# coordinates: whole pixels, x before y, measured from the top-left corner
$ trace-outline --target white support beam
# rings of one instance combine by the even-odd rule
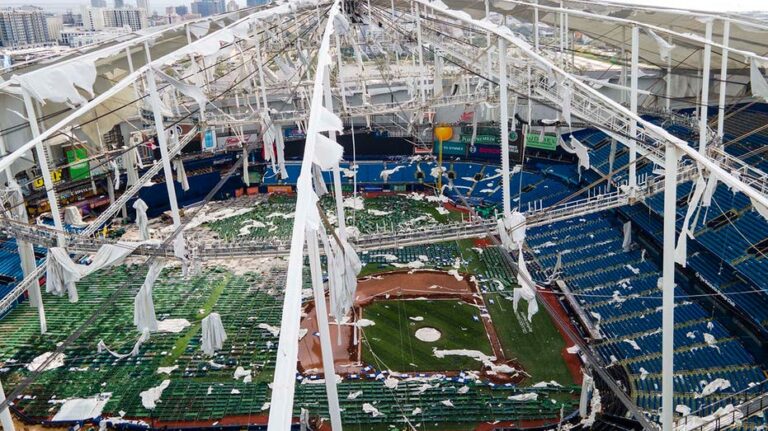
[[[17,251],[20,257],[22,272],[25,278],[35,271],[35,267],[34,248],[30,242],[19,239],[17,239]],[[29,302],[31,307],[37,308],[39,317],[41,334],[47,333],[47,322],[41,295],[39,283],[36,282],[29,287]],[[4,157],[7,153],[7,149],[3,137],[0,133],[0,157]],[[2,171],[5,175],[5,180],[10,184],[13,177],[10,167]],[[28,220],[22,220],[22,216],[13,217],[14,212],[12,209],[9,213],[9,217],[14,218],[23,223],[28,223]],[[16,199],[11,199],[12,206],[20,205],[24,205],[23,196],[18,196],[23,200],[20,202]],[[21,211],[14,214],[26,214],[26,208],[23,206]]]
[[[729,51],[727,48],[729,44],[730,25],[730,21],[726,20],[723,23],[723,38],[722,43],[723,47],[721,57],[721,67],[720,76],[719,95],[718,112],[717,135],[722,139],[724,132],[724,128],[725,106],[727,86],[728,62]]]
[[[173,223],[173,227],[177,228],[181,226],[177,197],[176,196],[174,179],[168,150],[167,137],[164,126],[162,112],[162,104],[157,89],[154,70],[151,67],[147,72],[147,79],[148,87],[155,125],[156,137],[161,154],[162,163]],[[183,255],[180,249],[178,255]],[[183,232],[179,232],[179,236],[183,234]]]
[[[559,48],[560,60],[562,63],[563,55],[564,57],[565,45],[564,31],[565,27],[565,18],[564,5],[562,0],[560,2],[560,10],[558,14],[559,22],[558,28],[559,32]]]
[[[671,91],[672,69],[672,57],[671,52],[667,59],[666,71],[665,94],[665,108],[668,113],[671,109]],[[668,40],[668,44],[669,42],[671,46],[671,40]]]
[[[425,91],[426,80],[424,70],[423,48],[422,39],[420,5],[417,3],[414,4],[415,9],[416,27],[417,33],[418,55],[418,62],[419,70],[421,73],[421,78],[418,80],[419,84],[419,90],[421,101],[424,102],[426,101],[426,89]]]
[[[700,102],[699,131],[699,151],[703,153],[706,151],[707,139],[709,135],[707,123],[708,117],[709,93],[710,90],[709,86],[711,70],[711,54],[712,48],[710,44],[705,44],[703,55],[702,76],[702,86]],[[712,35],[713,19],[706,22],[705,35],[706,40],[712,40]]]
[[[9,408],[4,408],[0,413],[0,425],[2,425],[3,431],[15,431],[15,427],[12,418],[11,413]],[[0,406],[5,402],[6,398],[1,381],[0,382]]]
[[[639,27],[633,26],[631,32],[631,63],[630,104],[630,111],[637,116],[638,108],[638,89],[639,67]],[[636,182],[637,178],[636,171],[637,147],[637,119],[630,119],[629,154],[629,163],[628,172],[629,186],[632,191],[636,188]]]
[[[623,28],[634,26],[649,29],[659,35],[667,35],[677,41],[681,41],[688,45],[699,46],[709,45],[718,49],[723,49],[722,45],[711,40],[706,40],[699,36],[688,33],[675,31],[665,27],[650,24],[635,20],[613,16],[606,14],[598,14],[576,9],[566,9],[569,15],[597,21],[603,24],[608,23],[612,23]],[[551,13],[557,15],[563,11],[561,7],[557,6],[548,6],[527,0],[504,0],[504,3],[508,3],[511,5],[520,5],[526,7],[532,7],[545,13]],[[768,62],[768,56],[759,54],[749,51],[738,49],[732,47],[728,49],[733,53],[741,55],[747,58],[755,58],[763,63]],[[732,18],[724,16],[714,16],[710,15],[709,17],[739,22],[745,26],[756,29],[764,29],[763,25],[734,20]],[[706,15],[697,12],[695,16],[699,18]]]
[[[271,407],[269,412],[268,429],[272,431],[283,431],[289,429],[293,413],[298,355],[298,342],[303,282],[304,247],[307,239],[306,230],[310,216],[317,210],[312,202],[315,197],[312,185],[312,168],[315,158],[317,136],[321,127],[324,77],[331,60],[329,49],[334,20],[340,9],[341,0],[335,0],[330,8],[317,55],[317,67],[311,95],[311,105],[306,132],[307,137],[299,176],[297,180],[297,208],[292,229],[291,244],[282,313],[276,363],[272,388]],[[318,215],[314,213],[315,223]]]
[[[40,169],[42,175],[51,213],[56,229],[60,232],[64,231],[63,224],[56,194],[48,162],[47,152],[43,145],[43,141],[38,141],[35,145],[36,152]],[[22,89],[22,94],[29,123],[33,138],[39,138],[40,131],[34,106],[31,96],[26,90]],[[64,236],[59,235],[57,239],[58,246],[64,247]]]
[[[340,166],[337,162],[332,168],[332,172],[334,187],[334,197],[336,209],[336,213],[339,233],[339,237],[346,241],[347,238],[346,223],[344,212]],[[331,112],[333,112],[333,100],[330,81],[330,67],[328,67],[324,76],[323,88],[324,98],[324,106]],[[334,142],[338,141],[335,133],[329,133],[329,138]]]
[[[505,39],[498,38],[499,74],[500,131],[501,145],[501,159],[503,202],[503,212],[505,217],[511,216],[511,200],[510,177],[509,142],[509,138],[508,121],[509,117],[508,112],[508,86],[507,63],[507,44]]]
[[[263,105],[263,109],[268,110],[268,106],[266,88],[266,83],[264,74],[263,69],[263,62],[261,53],[260,42],[260,38],[257,34],[257,36],[253,38],[255,44],[255,48],[256,62],[258,66],[259,81],[260,89],[262,97]]]
[[[674,321],[675,269],[676,217],[678,154],[677,148],[669,142],[666,146],[665,155],[665,178],[663,232],[663,241],[662,304],[663,309],[662,320],[662,408],[661,415],[663,431],[673,431],[674,402],[673,404],[674,389]]]
[[[342,425],[336,380],[335,366],[330,334],[325,292],[323,285],[323,273],[321,265],[317,232],[307,229],[307,246],[315,305],[316,316],[321,348],[321,353],[328,404],[328,411],[331,421],[331,430],[336,431],[342,431]],[[337,331],[341,331],[341,325],[337,325]]]
[[[748,197],[761,205],[768,207],[768,195],[760,182],[748,183],[730,174],[730,168],[693,148],[661,127],[644,120],[621,105],[583,82],[579,79],[561,68],[548,59],[534,52],[531,46],[513,35],[486,21],[477,20],[453,10],[435,6],[426,0],[413,0],[415,2],[460,22],[466,23],[483,31],[490,32],[514,45],[524,57],[532,59],[541,68],[545,68],[549,74],[571,82],[578,100],[587,101],[596,108],[611,115],[616,123],[611,125],[609,129],[622,128],[631,120],[643,125],[642,135],[645,140],[654,143],[642,142],[643,150],[648,152],[650,159],[656,158],[663,145],[672,144],[682,153],[717,176],[719,180],[730,187],[743,193]],[[540,87],[536,90],[547,97],[554,97],[547,88]],[[588,117],[595,110],[580,112],[581,117]],[[720,44],[712,44],[716,47]]]
[[[534,44],[534,48],[537,53],[540,52],[539,28],[539,10],[536,6],[533,11],[534,15],[533,22]],[[535,0],[534,4],[538,4],[538,0]]]
[[[343,112],[347,112],[348,108],[347,104],[345,84],[344,79],[343,64],[343,59],[341,50],[342,46],[341,44],[341,40],[337,32],[334,33],[336,48],[337,74],[338,84],[342,108]]]

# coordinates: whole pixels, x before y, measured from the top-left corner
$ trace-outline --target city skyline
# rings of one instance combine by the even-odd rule
[[[3,2],[3,7],[16,7],[28,5],[33,5],[41,8],[47,12],[62,13],[71,10],[74,12],[78,12],[81,6],[90,6],[90,0],[48,0],[43,2],[32,0],[22,1],[24,0],[15,0],[8,2]],[[149,0],[150,15],[155,11],[159,14],[164,14],[166,7],[177,6],[185,6],[190,7],[193,0]],[[124,0],[125,6],[136,6],[136,0]],[[241,8],[246,6],[246,0],[235,0]],[[115,0],[107,0],[107,6],[110,8]]]

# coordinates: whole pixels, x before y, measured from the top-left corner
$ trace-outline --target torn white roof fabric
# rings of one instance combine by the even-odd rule
[[[159,260],[155,260],[150,266],[144,281],[140,289],[135,298],[134,305],[134,324],[140,332],[146,329],[153,331],[158,331],[158,322],[156,317],[153,299],[153,287],[163,268],[163,264]]]
[[[149,240],[148,218],[146,212],[148,208],[147,204],[141,199],[139,197],[132,206],[136,211],[136,224],[138,228],[139,234],[139,238],[142,240]]]
[[[84,91],[92,97],[94,96],[93,88],[97,75],[95,63],[93,59],[80,59],[68,62],[54,68],[46,68],[11,77],[18,82],[27,93],[43,105],[47,101],[72,105],[81,105],[88,101],[80,94],[79,89]]]
[[[144,343],[150,339],[150,333],[149,329],[144,329],[134,345],[132,349],[129,353],[125,354],[120,354],[115,352],[108,347],[102,339],[97,344],[97,352],[101,353],[105,351],[114,357],[118,359],[123,359],[127,357],[134,357],[138,355],[140,348]]]
[[[78,296],[75,283],[90,274],[106,267],[119,264],[138,247],[141,243],[122,243],[102,245],[98,251],[93,257],[90,265],[77,264],[71,259],[65,248],[55,247],[50,248],[46,262],[46,292],[62,297],[66,291],[70,302],[78,302]]]
[[[182,190],[187,191],[191,188],[190,187],[184,166],[183,160],[179,158],[173,159],[173,168],[176,172],[176,181],[181,184]]]
[[[216,351],[221,349],[227,338],[219,313],[212,312],[202,320],[202,335],[201,348],[207,356],[213,356]]]
[[[752,95],[758,98],[762,98],[764,101],[768,102],[768,83],[762,73],[758,64],[757,60],[754,58],[750,58],[750,80]]]
[[[689,237],[693,240],[693,231],[690,226],[693,215],[698,207],[707,186],[708,185],[701,174],[697,178],[693,194],[688,204],[686,215],[683,222],[674,254],[676,263],[680,264],[682,267],[686,267],[687,259],[687,238]]]

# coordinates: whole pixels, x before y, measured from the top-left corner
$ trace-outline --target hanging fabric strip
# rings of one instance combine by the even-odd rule
[[[243,157],[242,170],[243,170],[242,174],[242,178],[245,185],[249,187],[250,186],[249,163],[249,155],[246,142],[243,145],[242,159]]]
[[[561,103],[562,111],[562,116],[565,122],[570,126],[571,124],[571,109],[572,89],[569,83],[562,83],[558,85],[560,85],[562,90],[561,93],[562,99]]]
[[[178,91],[186,96],[195,100],[199,107],[201,115],[204,113],[208,99],[201,88],[195,85],[186,83],[171,77],[163,72],[158,68],[154,68],[155,72]]]
[[[578,140],[572,135],[570,137],[570,144],[574,153],[577,155],[579,163],[579,168],[583,168],[586,170],[590,169],[591,164],[590,163],[589,149]]]
[[[180,157],[173,160],[173,169],[176,170],[176,180],[181,184],[182,190],[187,191],[191,188],[190,187],[187,176],[185,170],[183,161]]]
[[[285,150],[284,137],[281,129],[279,127],[276,136],[275,142],[277,161],[281,176],[281,178],[286,179],[288,178],[288,174],[285,165],[285,161],[284,154]]]
[[[632,240],[631,231],[631,221],[626,221],[623,226],[623,239],[622,248],[624,252],[629,252],[630,250]]]
[[[328,278],[329,296],[330,313],[338,323],[344,319],[343,308],[338,305],[336,294],[340,289],[339,286],[343,284],[342,277],[342,272],[337,264],[339,260],[334,258],[329,239],[325,229],[318,229],[318,234],[321,240],[323,246],[323,250],[326,257]]]
[[[693,230],[689,226],[691,218],[698,207],[707,185],[701,173],[697,178],[693,195],[690,201],[689,201],[687,210],[674,253],[676,263],[680,264],[682,267],[686,267],[687,259],[687,238],[689,237],[693,240]]]
[[[655,40],[658,46],[660,59],[664,62],[668,62],[672,50],[676,47],[664,39],[648,28],[644,28],[645,32]]]
[[[526,237],[526,230],[527,228],[525,215],[517,211],[513,211],[509,217],[505,219],[505,224],[508,231],[511,231],[511,240],[516,246],[516,248],[521,248]]]
[[[319,133],[315,135],[315,143],[317,150],[313,162],[324,170],[329,170],[335,166],[341,159],[343,155],[343,147],[338,143]]]
[[[120,189],[121,181],[121,176],[119,168],[117,162],[113,160],[109,162],[109,164],[113,169],[114,183],[114,187],[115,191]]]
[[[768,102],[768,83],[762,73],[756,59],[751,57],[750,62],[750,80],[752,95],[758,98],[762,98],[763,100]]]
[[[768,208],[767,208],[758,202],[753,199],[750,198],[752,204],[754,209],[765,219],[768,220]]]
[[[533,316],[538,312],[538,305],[535,296],[535,284],[533,284],[532,278],[529,272],[528,272],[522,249],[521,249],[518,255],[518,270],[517,279],[518,283],[521,287],[519,293],[528,303],[528,320],[531,321]]]
[[[552,271],[552,275],[556,275],[560,273],[562,269],[562,254],[563,253],[559,252],[557,254],[557,258],[556,263]]]
[[[141,345],[150,339],[150,332],[148,329],[144,329],[132,349],[128,354],[119,354],[109,349],[103,340],[99,340],[97,347],[97,353],[107,352],[114,357],[118,359],[123,359],[127,357],[133,357],[137,356],[140,350]]]
[[[140,240],[144,241],[149,239],[148,218],[146,212],[148,208],[147,204],[143,200],[139,198],[134,203],[132,206],[136,211],[136,224],[138,228]]]
[[[328,190],[323,177],[321,168],[317,165],[313,164],[312,170],[313,176],[313,185],[317,195],[320,197],[328,193]]]
[[[508,251],[516,250],[516,246],[510,237],[507,231],[503,217],[497,220],[497,232],[500,238],[501,245]]]
[[[718,180],[715,174],[710,173],[707,183],[705,191],[702,198],[702,206],[707,208],[711,206],[712,198],[718,184]]]
[[[163,268],[163,264],[159,260],[155,260],[149,268],[143,284],[142,285],[134,300],[134,324],[141,333],[145,330],[154,331],[158,331],[158,326],[153,299],[153,287]]]
[[[275,142],[277,138],[277,130],[267,110],[263,110],[260,114],[262,120],[261,124],[262,132],[262,137],[264,152],[264,160],[271,162],[272,170],[276,173],[278,172],[276,163],[277,159],[275,155]]]
[[[123,167],[126,171],[127,175],[126,185],[129,187],[134,185],[138,182],[139,178],[137,166],[137,159],[140,161],[137,148],[133,147],[126,152],[121,156],[121,159]]]
[[[70,302],[78,302],[79,298],[75,283],[90,274],[100,269],[119,264],[138,247],[140,243],[126,243],[122,243],[102,245],[98,251],[93,257],[90,265],[84,265],[73,262],[65,248],[59,247],[53,247],[49,249],[46,264],[46,291],[57,296],[62,296],[67,292]]]
[[[227,339],[227,335],[223,326],[220,315],[218,313],[212,312],[202,320],[202,331],[201,350],[208,356],[213,356],[216,351],[221,349],[224,343]]]

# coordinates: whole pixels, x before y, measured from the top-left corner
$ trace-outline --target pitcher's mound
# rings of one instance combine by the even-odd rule
[[[415,333],[416,338],[424,342],[435,342],[441,338],[441,332],[434,328],[428,327],[419,328]]]

